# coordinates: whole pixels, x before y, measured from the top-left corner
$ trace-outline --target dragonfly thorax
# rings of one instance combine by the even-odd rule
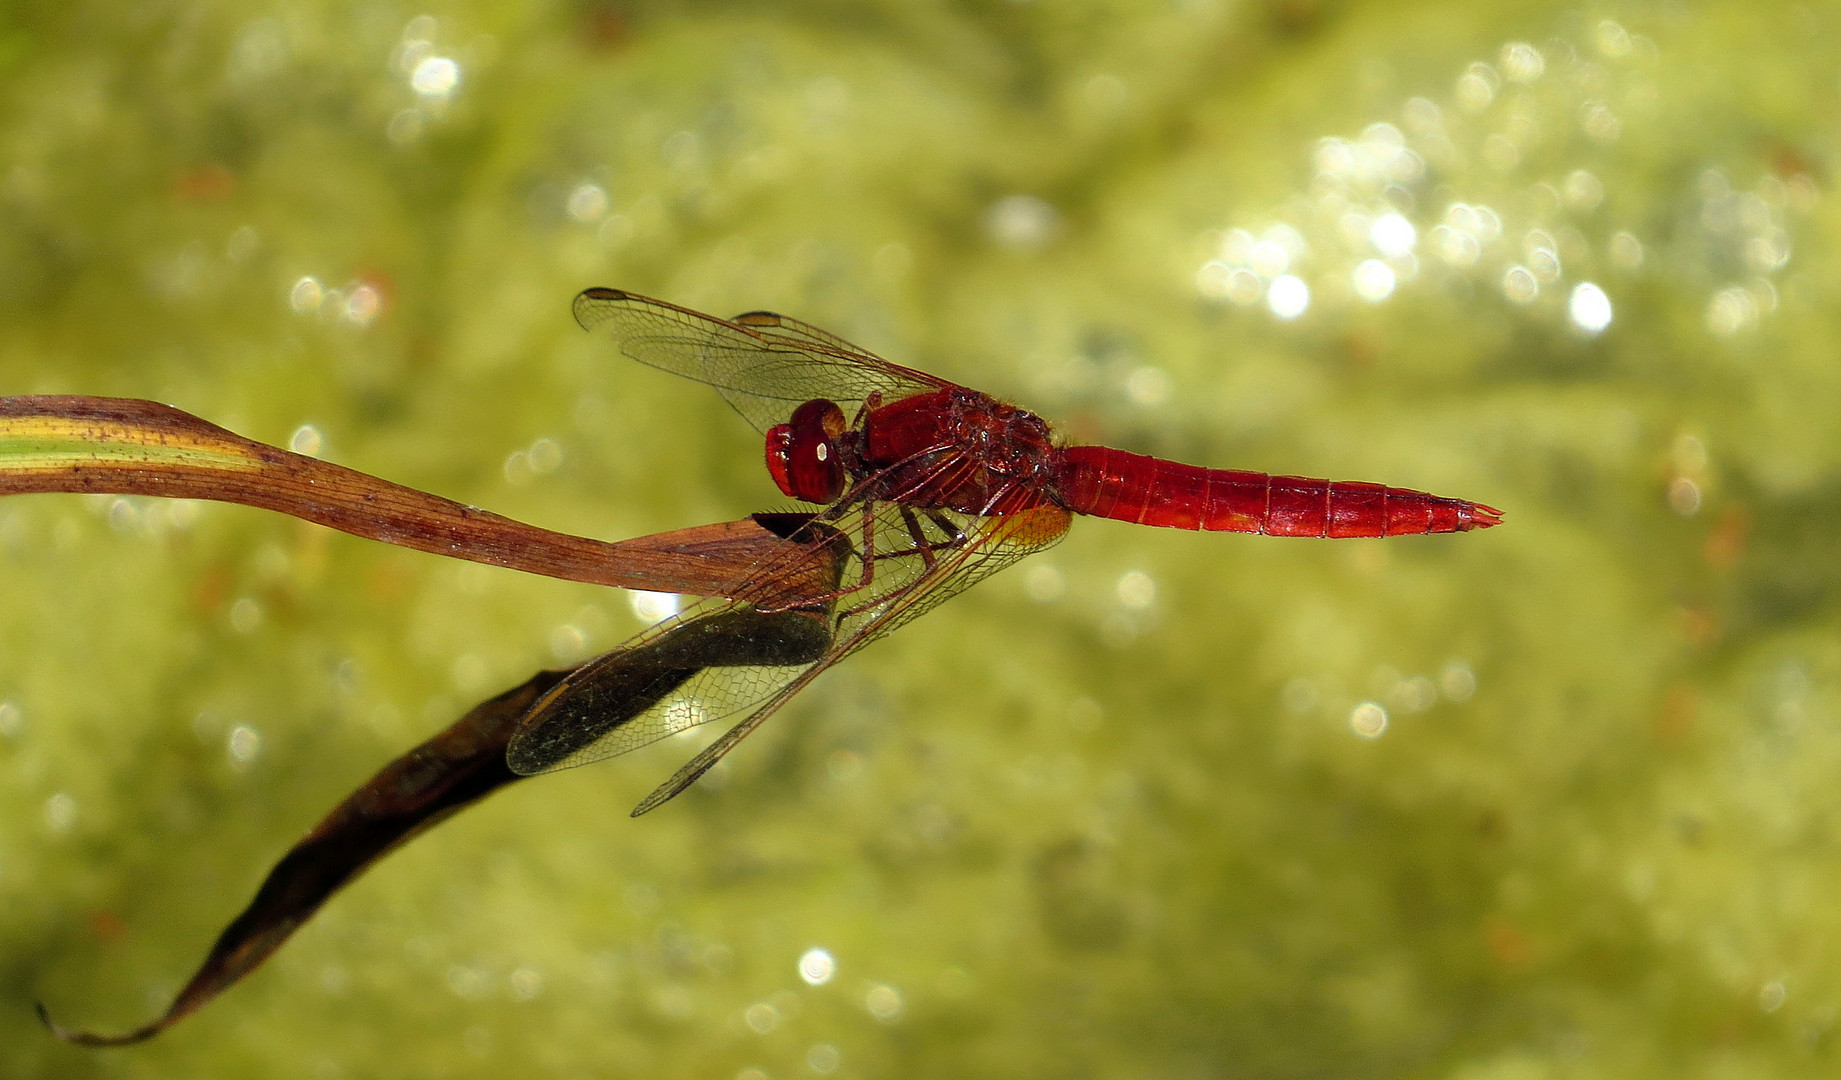
[[[918,507],[940,507],[981,514],[1005,513],[1038,505],[1047,498],[1055,449],[1048,424],[1034,414],[964,387],[952,387],[899,400],[871,411],[859,431],[844,435],[845,451],[854,472],[873,479],[882,496]]]

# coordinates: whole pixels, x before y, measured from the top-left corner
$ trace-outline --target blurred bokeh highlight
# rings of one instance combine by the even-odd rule
[[[379,765],[538,668],[582,660],[673,610],[666,601],[395,550],[239,506],[41,495],[0,501],[0,1072],[9,1077],[1355,1077],[1818,1076],[1841,1040],[1841,477],[1837,161],[1841,14],[1828,5],[1240,2],[340,4],[23,4],[0,13],[0,392],[152,397],[253,437],[549,527],[612,540],[781,508],[755,433],[712,392],[598,349],[568,316],[583,286],[617,286],[719,314],[770,308],[1041,413],[1073,438],[1201,464],[1389,483],[1500,506],[1506,525],[1474,535],[1331,542],[1158,531],[1098,520],[833,671],[678,802],[636,823],[626,811],[699,745],[682,739],[509,790],[382,862],[244,986],[149,1045],[104,1054],[57,1045],[31,1017],[35,999],[75,1026],[130,1028],[158,1011],[279,854]]]

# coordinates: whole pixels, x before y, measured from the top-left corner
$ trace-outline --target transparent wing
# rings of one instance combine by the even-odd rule
[[[763,701],[824,655],[830,647],[834,623],[828,609],[757,610],[789,581],[824,582],[817,587],[828,588],[842,571],[849,544],[845,537],[819,523],[806,526],[825,541],[790,545],[760,562],[729,591],[742,599],[707,598],[631,638],[621,646],[572,671],[527,710],[507,748],[507,761],[514,772],[529,775],[571,767],[625,752]],[[813,566],[829,560],[834,569],[823,577]]]
[[[820,398],[839,402],[849,416],[870,394],[880,394],[885,403],[952,385],[934,376],[896,365],[814,327],[770,312],[752,312],[727,321],[661,301],[613,289],[590,288],[576,297],[573,314],[584,329],[614,342],[629,359],[715,386],[738,412],[762,432],[786,419],[798,404]]]
[[[507,749],[507,762],[514,772],[527,775],[569,768],[632,750],[715,719],[742,711],[769,698],[825,654],[831,633],[825,615],[790,612],[762,613],[732,601],[713,601],[682,614],[572,673],[529,709]]]
[[[1022,557],[1052,545],[1065,533],[1071,518],[1066,510],[1047,505],[1013,515],[978,519],[978,531],[962,534],[960,544],[941,554],[898,586],[885,592],[866,609],[847,609],[840,617],[832,645],[822,659],[787,682],[773,696],[748,713],[643,800],[632,812],[637,817],[658,807],[690,786],[795,694],[828,667]]]
[[[745,600],[706,601],[642,633],[621,648],[584,666],[534,704],[508,749],[508,763],[520,774],[547,772],[613,756],[710,721],[740,716],[732,729],[689,762],[634,810],[636,815],[657,807],[690,785],[744,737],[820,673],[842,659],[1018,559],[1055,543],[1068,527],[1069,514],[1054,505],[988,519],[942,511],[919,515],[885,502],[872,513],[834,508],[828,524],[855,546],[842,580],[850,586],[873,564],[870,584],[843,594],[828,611],[762,611]],[[751,576],[764,596],[785,566],[764,565]]]

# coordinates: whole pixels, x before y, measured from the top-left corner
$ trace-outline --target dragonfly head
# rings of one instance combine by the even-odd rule
[[[787,423],[774,426],[766,435],[766,461],[769,471],[784,494],[803,501],[822,504],[832,502],[842,493],[846,480],[846,469],[835,440],[845,431],[846,421],[841,408],[830,400],[814,399],[799,406]]]

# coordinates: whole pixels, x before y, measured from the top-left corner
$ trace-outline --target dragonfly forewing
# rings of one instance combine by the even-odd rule
[[[587,331],[613,341],[624,355],[641,363],[715,386],[746,420],[763,432],[784,421],[797,405],[814,398],[835,401],[850,412],[873,394],[888,402],[948,385],[933,376],[896,365],[807,324],[766,312],[751,312],[733,321],[719,319],[670,304],[613,289],[597,288],[584,291],[574,301],[575,318]]]

